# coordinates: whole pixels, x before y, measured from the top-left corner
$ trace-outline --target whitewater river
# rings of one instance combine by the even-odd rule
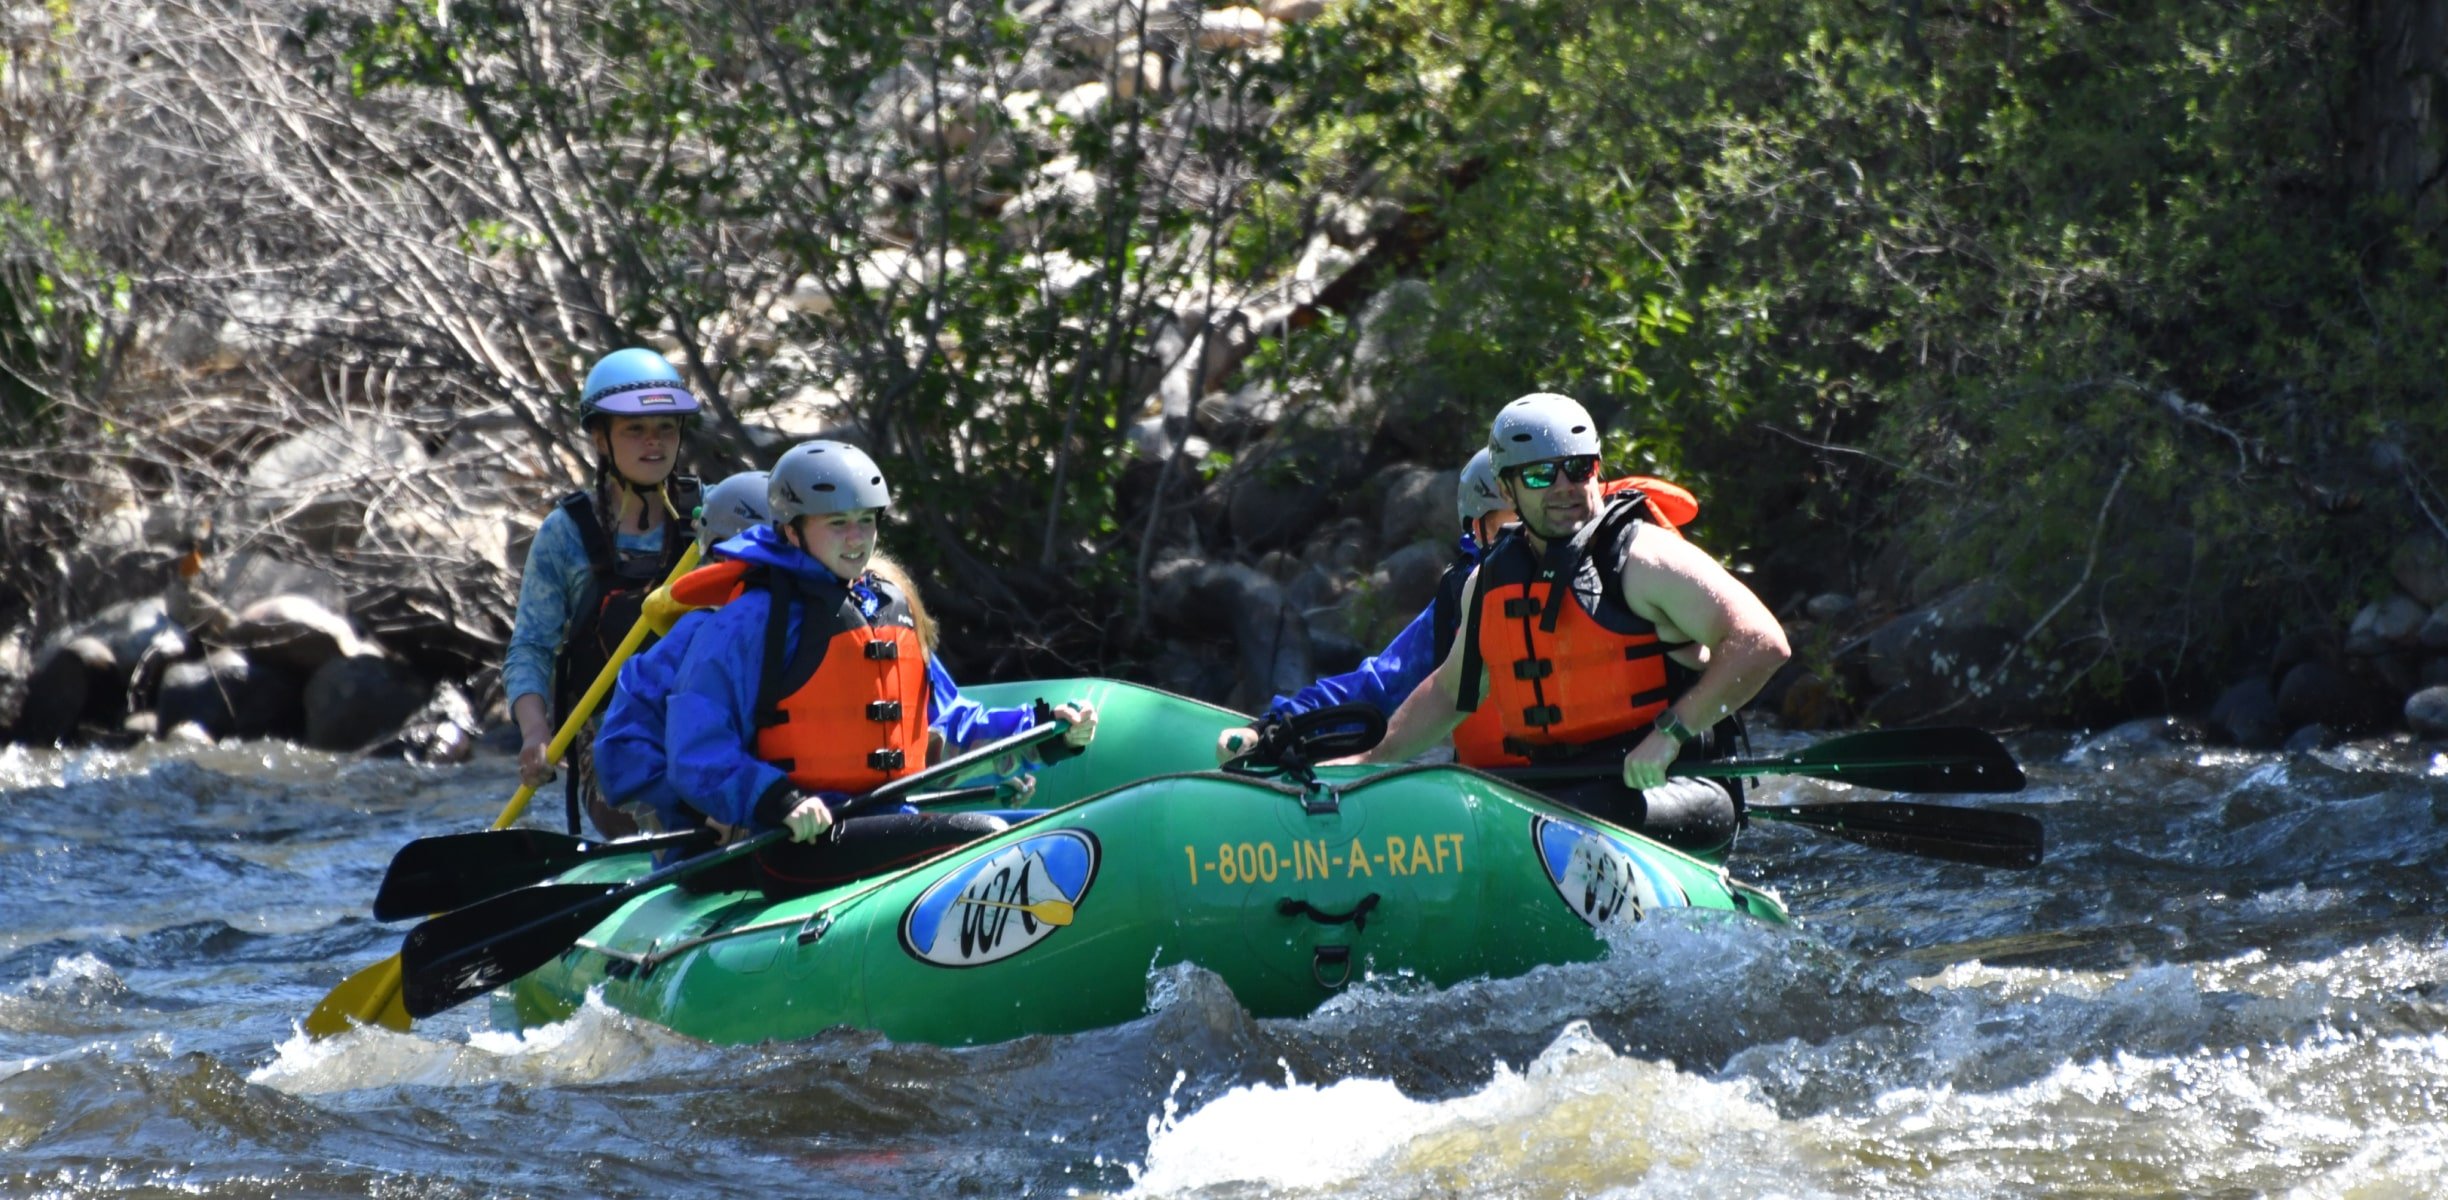
[[[1116,1030],[962,1050],[901,1046],[851,1030],[806,1043],[714,1049],[594,1008],[524,1040],[491,1030],[483,1003],[420,1024],[414,1036],[372,1031],[310,1044],[298,1022],[332,983],[396,950],[401,931],[364,914],[384,863],[408,838],[485,826],[515,783],[507,759],[432,770],[259,745],[110,752],[0,751],[0,1197],[1186,1196],[2429,1197],[2448,1187],[2448,755],[2402,740],[2291,757],[2180,745],[2146,722],[2095,735],[2015,738],[2035,786],[2001,802],[2048,823],[2049,865],[2022,873],[1940,864],[1766,824],[1745,835],[1735,872],[1779,889],[1801,924],[1655,919],[1621,937],[1606,960],[1436,991],[1376,984],[1299,1021],[1251,1020],[1212,978],[1170,971],[1148,981],[1155,1012]],[[1828,798],[1817,784],[1778,784],[1770,801]]]

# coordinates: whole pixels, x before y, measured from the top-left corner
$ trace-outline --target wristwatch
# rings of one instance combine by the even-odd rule
[[[1657,731],[1666,735],[1678,744],[1686,744],[1698,737],[1698,733],[1683,723],[1670,706],[1655,719],[1654,727]]]

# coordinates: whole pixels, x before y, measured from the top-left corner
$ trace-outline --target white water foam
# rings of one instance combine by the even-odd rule
[[[301,1028],[276,1048],[273,1060],[251,1074],[248,1081],[300,1096],[403,1086],[453,1087],[501,1083],[560,1087],[660,1076],[687,1069],[709,1050],[703,1043],[611,1010],[591,991],[580,1009],[567,1020],[514,1033],[481,1029],[469,1031],[464,1042],[365,1025],[330,1039],[310,1039]]]
[[[1329,1194],[1348,1197],[1531,1192],[1679,1196],[1826,1194],[1792,1188],[1798,1163],[1776,1117],[1745,1082],[1717,1083],[1664,1064],[1620,1057],[1581,1023],[1573,1023],[1525,1072],[1503,1069],[1475,1093],[1437,1102],[1412,1099],[1384,1080],[1353,1079],[1321,1087],[1299,1083],[1236,1088],[1186,1116],[1156,1121],[1145,1165],[1136,1172],[1132,1196]]]

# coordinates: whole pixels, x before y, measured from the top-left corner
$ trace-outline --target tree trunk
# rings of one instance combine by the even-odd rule
[[[2350,181],[2357,194],[2399,203],[2408,216],[2426,226],[2436,223],[2441,207],[2437,189],[2442,158],[2434,114],[2434,94],[2443,76],[2443,55],[2448,52],[2448,0],[2354,0],[2356,63],[2352,86],[2352,125],[2348,132],[2347,163]]]

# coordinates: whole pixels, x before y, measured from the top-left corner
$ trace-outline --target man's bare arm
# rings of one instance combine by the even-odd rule
[[[1752,591],[1697,545],[1666,531],[1642,528],[1636,531],[1624,566],[1624,595],[1643,616],[1676,629],[1707,650],[1707,664],[1698,681],[1675,705],[1676,716],[1695,731],[1707,728],[1754,698],[1792,654],[1782,625]]]

